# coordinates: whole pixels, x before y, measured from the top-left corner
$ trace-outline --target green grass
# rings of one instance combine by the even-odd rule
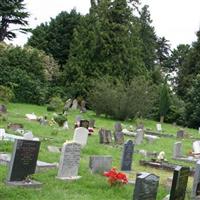
[[[81,115],[86,119],[92,118],[96,120],[96,127],[94,135],[89,137],[87,146],[81,151],[81,159],[79,171],[79,175],[83,177],[80,180],[72,182],[63,182],[55,178],[57,174],[57,169],[50,170],[43,172],[34,175],[34,179],[43,183],[42,188],[37,190],[8,187],[4,183],[7,173],[7,168],[4,166],[0,166],[0,200],[50,200],[113,200],[123,200],[132,199],[134,185],[126,185],[120,188],[110,187],[108,185],[105,177],[91,174],[88,166],[89,164],[89,155],[112,155],[113,159],[113,165],[119,169],[120,165],[121,155],[122,148],[113,146],[99,144],[98,129],[102,127],[113,130],[115,121],[111,119],[107,119],[103,117],[96,117],[93,112],[90,111]],[[39,137],[42,142],[39,155],[40,160],[48,162],[59,162],[59,153],[52,153],[48,152],[47,147],[48,145],[61,146],[67,140],[72,140],[74,130],[73,128],[76,115],[80,115],[79,111],[70,111],[68,118],[70,129],[68,130],[59,130],[56,136],[54,133],[54,129],[59,127],[42,126],[37,122],[33,122],[29,121],[25,118],[25,114],[34,112],[38,116],[43,115],[41,116],[47,115],[48,119],[52,118],[53,112],[47,112],[46,107],[23,104],[10,104],[8,107],[7,122],[0,121],[0,127],[6,128],[9,122],[18,123],[22,123],[25,130],[31,130],[35,136]],[[172,176],[174,173],[147,167],[139,166],[139,160],[144,158],[138,154],[134,154],[133,167],[132,165],[133,170],[129,175],[130,179],[135,179],[136,172],[146,171],[160,176],[160,184],[157,199],[160,200],[164,198],[168,193],[165,185],[167,177]],[[181,141],[174,138],[161,138],[150,145],[145,139],[142,144],[135,147],[135,149],[144,149],[150,151],[165,151],[167,159],[171,162],[187,166],[194,166],[194,164],[179,162],[172,160],[172,151],[174,142]],[[0,141],[0,152],[12,152],[12,143]],[[171,124],[163,124],[164,133],[176,134],[176,132],[180,127],[169,125]],[[192,148],[192,139],[186,138],[188,139],[182,139],[184,152],[186,155]],[[145,127],[155,131],[156,122],[148,120],[144,120]],[[189,136],[200,138],[197,130],[190,129],[186,129]],[[122,122],[127,127],[130,125],[136,126],[134,121]],[[188,190],[191,190],[192,178],[189,179]]]

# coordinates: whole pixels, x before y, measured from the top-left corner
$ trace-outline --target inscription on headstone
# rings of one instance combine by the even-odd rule
[[[172,183],[170,194],[170,199],[168,200],[184,200],[185,198],[185,194],[187,186],[188,178],[190,171],[189,167],[185,167],[177,166],[174,171]]]
[[[128,140],[124,145],[122,157],[121,164],[121,170],[124,171],[131,171],[132,159],[134,148],[133,142],[132,140]]]
[[[134,191],[133,200],[156,200],[158,186],[159,184],[159,177],[153,174],[145,173],[139,173],[136,178],[136,182]]]
[[[12,181],[22,181],[26,179],[27,177],[28,176],[34,174],[35,172],[37,160],[40,146],[40,142],[39,141],[21,140],[15,140],[13,151],[11,158],[11,161],[9,165],[9,170],[7,180],[11,182]]]
[[[64,143],[62,149],[59,165],[59,168],[57,178],[63,180],[71,180],[80,178],[80,176],[78,176],[78,170],[80,162],[80,153],[81,145],[77,143],[71,142],[67,143]]]

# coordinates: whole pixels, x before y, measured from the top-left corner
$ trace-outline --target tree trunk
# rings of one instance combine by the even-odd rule
[[[163,123],[164,121],[164,116],[160,116],[160,123]]]

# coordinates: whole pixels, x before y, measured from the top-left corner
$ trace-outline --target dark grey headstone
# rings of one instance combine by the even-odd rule
[[[110,130],[108,130],[101,128],[99,131],[99,138],[100,144],[108,144],[112,143],[112,134]]]
[[[176,133],[177,138],[183,138],[185,134],[185,131],[184,130],[181,130],[177,131],[177,135]]]
[[[9,165],[9,170],[7,179],[9,182],[14,181],[21,181],[25,180],[28,176],[34,174],[35,172],[38,155],[39,153],[40,143],[39,141],[21,140],[15,140],[13,151],[11,158],[11,161]]]
[[[89,121],[87,120],[80,120],[80,127],[83,127],[87,129],[89,128]]]
[[[114,132],[115,145],[116,144],[122,145],[124,142],[124,133],[120,131],[121,132]]]
[[[89,126],[90,128],[94,128],[95,126],[95,121],[96,120],[93,119],[89,120]]]
[[[185,194],[187,186],[188,178],[190,171],[189,167],[185,167],[177,166],[174,171],[172,183],[170,194],[170,199],[168,200],[184,200],[185,198]]]
[[[121,164],[121,170],[124,171],[131,171],[132,160],[134,148],[134,145],[132,140],[128,140],[124,145],[122,157]]]
[[[193,188],[192,193],[192,199],[200,199],[200,160],[198,160],[196,164],[196,166],[194,176]]]
[[[145,173],[140,173],[142,174],[138,174],[136,178],[135,189],[134,188],[133,200],[156,200],[158,185],[159,187],[159,177],[153,174]]]
[[[120,122],[116,122],[114,128],[116,133],[117,132],[121,132],[122,130],[122,126]]]

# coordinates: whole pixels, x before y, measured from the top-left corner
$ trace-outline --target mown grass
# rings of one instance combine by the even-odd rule
[[[56,179],[57,171],[56,169],[46,171],[34,175],[34,179],[43,183],[42,188],[36,190],[32,189],[15,188],[6,186],[4,183],[7,175],[7,168],[4,166],[0,166],[0,200],[39,200],[93,200],[123,200],[132,199],[134,185],[128,185],[119,188],[111,187],[107,184],[106,178],[100,175],[92,175],[89,169],[89,155],[112,155],[113,159],[113,165],[119,169],[120,166],[122,147],[117,146],[99,144],[98,129],[102,127],[113,130],[115,121],[111,119],[107,119],[103,117],[96,117],[93,112],[90,111],[82,115],[84,119],[88,119],[92,118],[96,120],[96,127],[94,135],[89,137],[87,146],[81,151],[81,159],[79,171],[79,175],[83,177],[79,180],[74,182],[63,182]],[[39,155],[39,160],[50,162],[59,162],[59,153],[49,153],[46,146],[51,145],[61,147],[64,142],[73,138],[73,128],[76,115],[80,115],[79,111],[69,111],[68,118],[70,129],[68,130],[61,130],[56,126],[52,127],[48,126],[42,126],[37,122],[28,121],[25,117],[25,114],[34,112],[38,116],[48,115],[48,119],[52,118],[53,113],[47,111],[45,106],[41,106],[22,104],[10,104],[8,108],[7,120],[6,122],[0,121],[0,127],[6,128],[9,122],[17,123],[21,123],[24,125],[24,129],[33,131],[34,136],[39,137],[42,142]],[[160,176],[160,183],[157,198],[159,200],[163,199],[168,193],[168,191],[165,186],[167,177],[172,176],[174,173],[147,167],[139,166],[139,160],[144,159],[142,155],[134,154],[133,159],[133,170],[129,175],[130,179],[134,179],[137,172],[146,171]],[[194,164],[179,162],[172,160],[173,143],[181,140],[175,138],[161,138],[150,145],[145,139],[142,144],[135,147],[135,149],[143,149],[156,152],[165,151],[167,159],[171,162],[186,166],[194,166]],[[186,138],[188,139],[182,139],[185,156],[192,148],[192,143],[194,139]],[[12,143],[0,141],[0,152],[12,152]],[[171,124],[162,124],[165,133],[176,134],[176,132],[180,127],[169,125]],[[155,131],[156,122],[148,120],[144,120],[145,127]],[[197,130],[191,129],[187,129],[188,136],[192,136],[196,138],[200,138]],[[124,126],[135,125],[135,121],[129,121],[127,122],[122,122]],[[188,188],[189,192],[191,190],[192,178],[190,177]],[[58,131],[56,136],[55,132],[56,128]]]

